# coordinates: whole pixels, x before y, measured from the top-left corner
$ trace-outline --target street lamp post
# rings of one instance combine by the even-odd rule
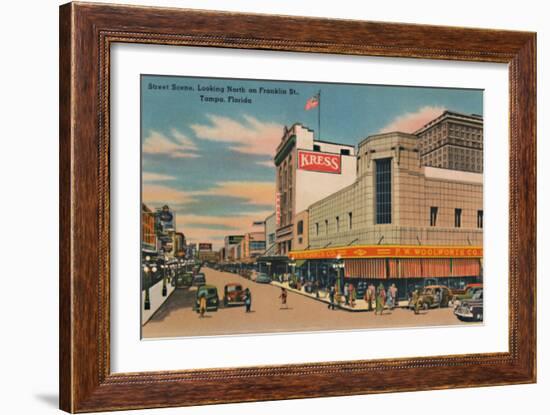
[[[162,296],[165,297],[167,296],[167,292],[166,275],[166,270],[167,266],[165,265],[161,265],[161,266],[163,269],[163,283],[162,292]]]
[[[144,309],[149,311],[150,307],[150,303],[149,284],[149,275],[150,269],[147,264],[143,264],[143,271],[145,275],[145,285],[146,283],[145,292]]]
[[[148,264],[150,260],[150,256],[146,256],[145,259],[146,262],[143,266],[143,271],[145,275],[145,285],[146,283],[145,292],[144,309],[149,311],[150,307],[150,295],[149,291],[150,281],[150,276],[149,274],[151,270]]]
[[[292,261],[287,264],[291,267],[291,278],[293,281],[296,287],[298,286],[297,281],[298,283],[297,278],[295,274],[295,269],[296,263],[293,261]]]
[[[336,258],[338,262],[334,263],[333,266],[337,273],[337,287],[338,293],[342,292],[343,278],[340,271],[344,269],[344,264],[339,254]]]

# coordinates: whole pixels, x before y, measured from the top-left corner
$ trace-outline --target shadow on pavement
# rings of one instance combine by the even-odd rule
[[[193,303],[195,299],[195,291],[190,291],[184,288],[185,289],[176,289],[161,307],[154,314],[149,321],[152,322],[157,322],[162,321],[166,318],[173,312],[186,308],[190,309],[193,307]]]

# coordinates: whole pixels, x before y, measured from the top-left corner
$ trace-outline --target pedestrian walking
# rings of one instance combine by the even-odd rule
[[[394,283],[392,283],[390,288],[389,289],[389,296],[391,300],[391,304],[392,304],[390,308],[391,309],[395,308],[398,304],[397,305],[398,299],[398,294],[397,296],[398,290]]]
[[[282,307],[280,308],[288,308],[287,301],[287,292],[286,288],[282,287],[281,289],[281,293],[279,297],[281,299],[281,303]]]
[[[347,282],[344,286],[344,292],[345,304],[348,305],[349,305],[349,287]]]
[[[380,283],[377,290],[376,297],[376,306],[375,315],[378,314],[382,315],[385,305],[386,296],[386,292],[384,287],[382,283]]]
[[[375,291],[376,291],[375,287],[371,282],[368,287],[366,291],[366,300],[368,304],[368,311],[372,311],[373,310],[373,306],[372,304],[375,299]]]
[[[245,312],[249,313],[251,310],[251,293],[248,287],[245,290],[245,300],[244,298],[245,303],[245,307],[246,311]]]
[[[328,306],[329,309],[335,310],[335,295],[336,291],[334,286],[331,286],[329,290],[329,296],[330,302]]]
[[[203,318],[206,311],[206,295],[204,294],[200,296],[199,303],[199,318]]]
[[[349,301],[352,308],[355,307],[356,292],[355,288],[353,284],[349,284],[348,293],[349,297]]]
[[[413,292],[411,301],[412,307],[414,311],[414,314],[419,314],[420,301],[419,300],[419,293],[418,289],[415,289]]]

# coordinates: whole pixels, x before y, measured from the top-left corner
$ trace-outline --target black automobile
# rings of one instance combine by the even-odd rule
[[[202,286],[206,284],[206,278],[204,273],[198,273],[193,276],[192,285],[193,286],[198,287]]]
[[[479,289],[473,296],[471,299],[463,300],[454,311],[455,316],[462,321],[475,321],[479,322],[483,321],[483,289]]]
[[[176,288],[183,288],[191,286],[193,281],[193,277],[192,273],[186,272],[177,275],[176,277],[172,278],[172,285]]]
[[[217,311],[219,306],[219,301],[218,292],[216,287],[212,285],[204,285],[199,287],[196,293],[194,306],[193,307],[194,311],[200,312],[200,298],[205,295],[206,301],[206,311]]]

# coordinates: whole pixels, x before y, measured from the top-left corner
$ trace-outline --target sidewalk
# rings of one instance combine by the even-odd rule
[[[169,283],[167,283],[167,296],[163,297],[162,294],[163,281],[161,278],[154,286],[150,287],[150,301],[151,307],[149,310],[145,310],[143,307],[145,299],[145,290],[142,291],[141,298],[141,324],[143,325],[147,323],[151,318],[154,314],[171,295],[175,288]]]
[[[290,292],[291,292],[308,297],[314,300],[322,302],[328,305],[330,302],[328,292],[324,291],[319,291],[319,297],[317,297],[315,293],[308,293],[302,290],[299,290],[289,287],[287,282],[283,283],[276,281],[272,281],[272,285],[279,287],[284,287]],[[341,309],[352,312],[368,312],[368,306],[367,302],[363,299],[357,299],[355,302],[355,307],[349,306],[342,302],[336,306]],[[406,308],[408,305],[408,301],[404,300],[400,300],[396,308]],[[374,302],[373,304],[373,310],[374,308]]]

